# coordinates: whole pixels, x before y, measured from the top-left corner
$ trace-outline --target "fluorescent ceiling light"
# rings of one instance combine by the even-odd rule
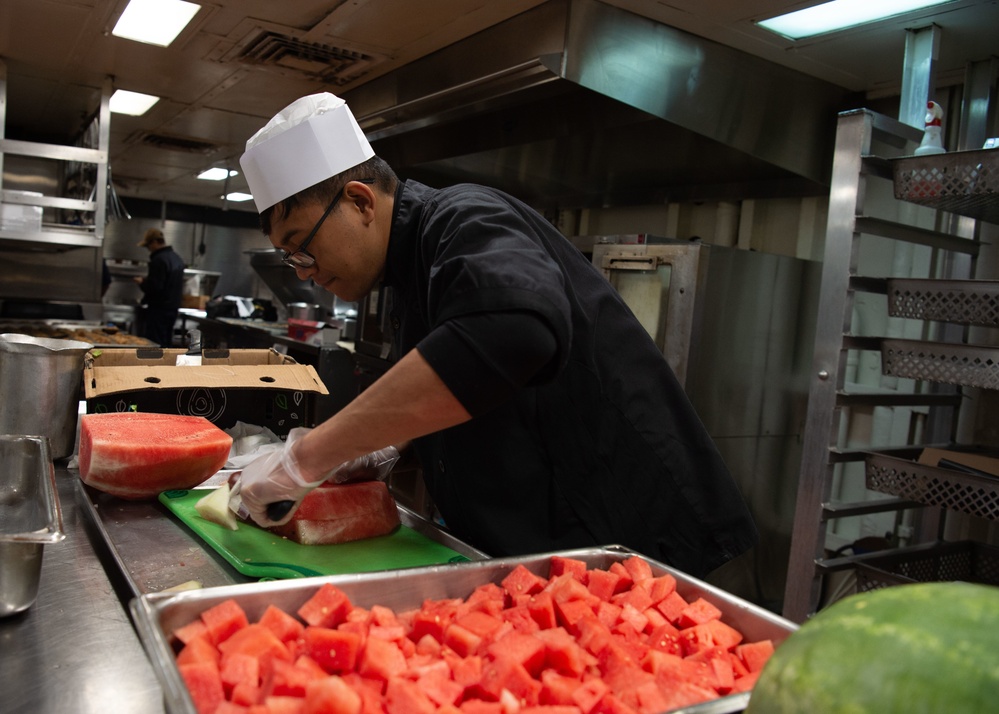
[[[130,0],[112,31],[115,36],[164,47],[169,46],[200,9],[200,5],[180,0]]]
[[[160,97],[139,93],[119,89],[114,92],[111,97],[109,103],[110,111],[116,113],[138,116],[142,115],[158,101]]]
[[[758,22],[762,27],[792,40],[796,40],[877,21],[927,7],[954,1],[952,0],[833,0],[828,2]]]
[[[233,192],[226,195],[225,199],[232,202],[241,202],[249,200],[253,198],[251,194],[246,193],[242,192]]]
[[[197,175],[197,179],[217,181],[226,179],[226,178],[238,175],[238,171],[232,170],[228,170],[224,168],[215,167],[204,171]]]

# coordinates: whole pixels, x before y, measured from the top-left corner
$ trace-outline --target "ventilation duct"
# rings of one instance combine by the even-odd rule
[[[542,206],[562,207],[633,204],[671,200],[825,194],[838,112],[855,106],[859,99],[833,85],[594,0],[551,0],[477,35],[372,80],[344,94],[375,149],[404,175],[434,184],[473,180],[506,189]]]

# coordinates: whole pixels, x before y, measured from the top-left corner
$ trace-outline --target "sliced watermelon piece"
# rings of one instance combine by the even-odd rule
[[[400,521],[395,501],[384,482],[378,480],[345,484],[325,484],[315,489],[306,496],[288,523],[269,529],[277,534],[304,545],[325,545],[343,543],[387,534],[399,527]]]
[[[80,419],[79,474],[84,483],[96,489],[124,499],[137,500],[153,498],[163,491],[190,488],[203,482],[224,466],[229,454],[233,438],[203,417],[149,413],[129,413],[83,414]]]

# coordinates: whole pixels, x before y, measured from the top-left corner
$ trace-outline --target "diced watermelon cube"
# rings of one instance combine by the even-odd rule
[[[452,623],[445,632],[443,644],[453,650],[461,657],[466,657],[476,654],[483,645],[483,638],[470,630],[457,623]]]
[[[598,569],[588,570],[586,587],[596,597],[604,601],[609,601],[616,592],[616,587],[621,580],[621,576],[606,570]]]
[[[705,623],[711,620],[716,620],[721,618],[722,613],[716,606],[699,596],[680,612],[679,626],[682,628]]]
[[[544,579],[528,570],[523,564],[518,564],[501,582],[503,589],[512,597],[519,595],[532,594],[539,592],[543,589],[546,583]]]
[[[303,714],[360,714],[362,710],[362,696],[338,676],[333,675],[319,680],[310,681],[306,686],[303,708]]]
[[[581,685],[580,678],[567,676],[550,669],[546,669],[541,674],[540,679],[542,687],[539,693],[539,704],[576,705],[573,696],[576,689]]]
[[[732,693],[751,691],[760,675],[760,671],[754,671],[735,679],[732,689]]]
[[[638,714],[637,710],[625,703],[619,698],[608,692],[600,700],[591,710],[591,714]]]
[[[298,667],[291,663],[281,660],[274,660],[262,688],[262,693],[265,699],[274,696],[281,696],[304,697],[307,683],[316,679],[314,672]],[[323,677],[327,676],[323,672]]]
[[[446,705],[456,705],[461,699],[466,687],[452,679],[448,668],[447,671],[437,670],[430,670],[418,677],[416,684],[427,697],[439,707]]]
[[[394,677],[388,680],[385,697],[385,704],[388,714],[434,714],[436,707],[430,699],[415,683],[400,677]]]
[[[304,706],[304,701],[302,698],[289,696],[273,696],[264,698],[267,714],[302,714]]]
[[[344,592],[330,583],[324,583],[309,600],[304,603],[297,611],[299,616],[309,625],[327,627],[334,627],[344,621],[351,609],[351,603]]]
[[[624,592],[632,588],[634,583],[631,575],[621,562],[616,561],[608,568],[608,572],[618,575],[620,579],[616,587],[616,593]]]
[[[338,674],[352,671],[357,663],[357,656],[361,649],[361,637],[355,633],[332,629],[327,627],[314,627],[310,625],[302,633],[302,651],[314,660],[324,670],[331,674]]]
[[[539,705],[521,707],[517,710],[518,714],[581,714],[580,709],[574,704],[561,705],[553,704],[546,705],[542,704]]]
[[[554,602],[550,592],[544,591],[532,596],[527,605],[528,610],[531,616],[541,629],[547,629],[556,626],[557,621],[554,609]]]
[[[652,598],[646,590],[640,587],[635,587],[628,591],[616,595],[612,598],[612,602],[622,607],[622,608],[629,605],[638,610],[641,611],[653,605],[654,603]]]
[[[272,631],[259,624],[251,624],[237,632],[219,646],[222,655],[221,660],[223,667],[229,657],[239,653],[247,654],[256,658],[260,661],[262,668],[261,675],[265,674],[263,670],[273,658],[290,662],[292,658],[287,646],[277,638]]]
[[[560,627],[535,632],[535,638],[543,642],[545,646],[545,667],[565,675],[577,677],[581,676],[586,669],[590,656],[580,645],[573,636]]]
[[[274,605],[268,605],[257,623],[272,631],[282,642],[288,642],[296,639],[302,634],[304,627],[301,622]]]
[[[474,689],[483,694],[486,699],[499,701],[502,690],[507,690],[512,694],[523,704],[536,704],[541,687],[541,682],[533,678],[529,672],[520,664],[512,660],[506,658],[492,661],[484,661],[483,666],[482,677]]]
[[[607,685],[600,678],[593,678],[580,683],[572,694],[572,700],[580,709],[583,714],[589,714],[608,691]]]
[[[472,611],[465,615],[457,618],[454,623],[484,639],[488,639],[494,636],[495,634],[503,624],[502,620],[498,618],[481,611]]]
[[[470,699],[462,702],[459,707],[460,711],[464,714],[505,714],[503,707],[498,701],[494,702],[490,702],[478,699]]]
[[[453,656],[448,658],[446,649],[443,654],[448,660],[454,681],[465,687],[471,686],[477,683],[482,677],[483,665],[483,661],[481,657],[477,655],[462,657]]]
[[[501,614],[501,618],[512,626],[514,631],[530,634],[541,629],[539,625],[532,616],[528,606],[523,604],[506,608]]]
[[[220,703],[225,700],[225,696],[218,666],[210,662],[202,662],[178,665],[180,674],[186,685],[192,701],[198,714],[212,714]]]
[[[387,681],[392,677],[403,673],[407,668],[406,658],[396,643],[369,637],[364,647],[358,662],[356,670],[361,676],[381,679]]]
[[[675,624],[679,621],[681,614],[689,604],[678,592],[674,591],[668,595],[655,606],[664,616],[669,622]]]
[[[767,639],[758,641],[740,644],[735,647],[735,653],[741,660],[749,672],[759,672],[770,657],[774,652],[774,646],[771,640]]]
[[[486,647],[486,652],[494,658],[508,658],[522,665],[534,678],[539,676],[546,659],[546,643],[531,635],[515,632],[510,632]]]
[[[234,599],[228,599],[208,609],[201,613],[201,619],[207,628],[209,640],[217,646],[237,631],[248,624],[248,620],[244,610]]]
[[[652,631],[647,639],[647,643],[651,648],[675,655],[683,655],[683,647],[680,641],[680,630],[668,623],[664,623]]]
[[[246,683],[256,688],[260,683],[260,671],[259,660],[245,653],[238,653],[229,657],[219,672],[225,693],[230,697],[234,688],[241,683]]]
[[[588,602],[581,600],[569,600],[561,602],[556,601],[555,605],[556,621],[570,632],[577,632],[577,624],[581,619],[594,617],[594,611]]]
[[[623,561],[623,565],[635,583],[648,579],[653,578],[651,567],[647,561],[638,556],[631,556]]]
[[[638,587],[648,592],[654,604],[659,602],[676,589],[676,581],[675,577],[667,573],[660,576],[646,579],[638,583]]]
[[[174,635],[181,643],[186,644],[192,640],[195,636],[203,636],[208,637],[208,630],[202,620],[198,619],[174,630]]]
[[[192,638],[182,649],[176,659],[177,664],[192,664],[200,662],[209,662],[217,666],[220,661],[220,654],[216,646],[210,642],[206,634]]]
[[[550,559],[550,563],[549,578],[556,578],[566,573],[572,574],[574,578],[581,582],[585,580],[587,570],[587,566],[584,561],[557,555],[553,555]]]

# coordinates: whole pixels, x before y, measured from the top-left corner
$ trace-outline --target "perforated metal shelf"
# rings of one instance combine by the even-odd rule
[[[970,345],[914,340],[884,339],[881,348],[883,373],[887,375],[940,382],[950,384],[999,390],[999,349]]]
[[[999,149],[982,150],[951,152],[939,155],[904,157],[892,160],[895,197],[901,200],[999,224]]]
[[[983,280],[894,279],[887,279],[888,309],[890,316],[929,320],[944,321],[978,326],[999,327],[999,281]]]
[[[925,465],[906,459],[879,454],[870,454],[866,460],[866,484],[869,489],[930,505],[967,513],[992,520],[999,520],[999,478],[962,472],[946,468]]]

